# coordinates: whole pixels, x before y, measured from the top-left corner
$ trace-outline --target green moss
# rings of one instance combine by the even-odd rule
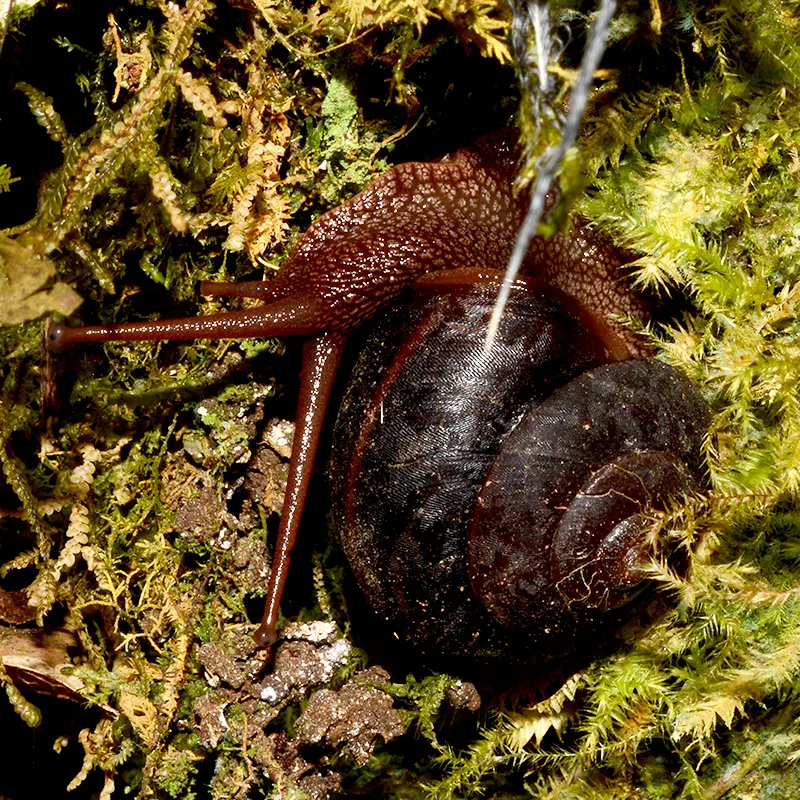
[[[169,748],[157,766],[154,777],[155,785],[164,792],[166,796],[183,800],[193,800],[196,796],[198,754],[194,751]]]
[[[19,180],[19,178],[13,176],[9,167],[5,164],[0,164],[0,192],[6,192],[10,190],[10,186]]]
[[[655,520],[691,562],[686,576],[656,568],[667,595],[649,626],[624,631],[618,649],[591,664],[550,703],[492,715],[455,746],[440,708],[450,676],[413,674],[390,690],[414,723],[422,741],[383,748],[352,781],[361,792],[376,786],[392,797],[466,797],[683,798],[796,796],[797,723],[800,650],[800,557],[797,491],[800,484],[799,319],[800,237],[796,216],[800,159],[800,15],[797,2],[621,2],[603,79],[571,168],[570,186],[590,186],[577,202],[579,211],[637,256],[631,272],[640,285],[690,302],[650,330],[659,354],[698,381],[715,414],[708,449],[712,491]],[[196,299],[197,281],[266,275],[281,263],[311,218],[350,196],[388,165],[394,143],[409,130],[403,157],[448,151],[438,116],[463,78],[446,72],[454,40],[505,64],[507,12],[501,3],[338,2],[304,12],[287,2],[216,7],[194,0],[179,7],[140,2],[117,14],[119,51],[108,28],[76,79],[96,117],[93,126],[76,134],[63,97],[21,84],[35,117],[62,150],[62,165],[44,178],[41,205],[30,223],[7,233],[17,264],[53,265],[34,289],[69,284],[81,295],[83,323],[210,313],[224,304]],[[192,649],[246,625],[245,596],[251,591],[229,554],[213,543],[176,534],[178,507],[208,487],[221,496],[236,489],[238,457],[254,443],[246,418],[279,393],[282,345],[271,342],[169,346],[118,344],[84,350],[62,417],[39,407],[40,380],[59,383],[59,364],[41,365],[38,325],[0,329],[0,456],[5,481],[3,531],[24,532],[25,550],[3,566],[3,575],[34,567],[40,622],[50,625],[61,607],[82,648],[83,700],[119,712],[118,724],[100,723],[86,744],[89,765],[117,775],[117,785],[146,796],[189,797],[200,791],[198,769],[214,761],[213,797],[259,792],[241,747],[224,740],[207,752],[186,737],[196,700],[209,690]],[[346,621],[342,565],[329,551],[315,556],[316,603],[298,613]],[[552,6],[574,22],[595,9],[587,2]],[[0,168],[0,191],[12,197],[22,183]],[[152,731],[124,703],[137,703],[158,722]],[[267,726],[275,733],[298,715],[294,705]],[[253,520],[254,538],[264,537],[265,513]],[[574,66],[578,53],[574,45],[563,53],[564,66]],[[249,713],[239,704],[230,719],[242,723]]]
[[[327,147],[335,145],[347,145],[349,139],[355,138],[358,106],[353,90],[352,82],[334,76],[329,82],[327,92],[320,109],[323,120],[323,138]]]

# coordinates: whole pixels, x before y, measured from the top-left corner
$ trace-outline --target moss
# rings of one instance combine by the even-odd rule
[[[169,748],[156,768],[154,779],[155,784],[169,797],[192,800],[196,797],[197,777],[197,763],[200,758],[197,752],[190,750],[183,750],[175,748]]]
[[[666,597],[647,626],[631,626],[611,653],[597,659],[546,702],[489,715],[466,735],[447,726],[441,704],[452,678],[441,675],[396,676],[391,692],[423,736],[379,750],[362,770],[342,767],[351,787],[397,796],[466,797],[484,791],[498,797],[711,798],[731,791],[763,798],[796,796],[797,723],[800,628],[797,489],[800,481],[797,176],[800,166],[800,12],[795,2],[658,2],[621,2],[603,72],[571,169],[590,188],[575,202],[593,224],[636,253],[633,278],[660,296],[688,299],[649,331],[659,354],[697,380],[716,413],[708,449],[712,491],[655,520],[691,563],[685,576],[657,566]],[[287,2],[220,5],[191,0],[184,4],[117,4],[112,22],[102,18],[79,71],[64,70],[95,122],[82,130],[63,83],[20,84],[37,122],[61,154],[60,166],[43,178],[40,204],[28,223],[7,231],[4,245],[45,270],[36,290],[69,284],[83,298],[82,322],[212,313],[220,301],[196,301],[196,281],[269,275],[313,217],[354,193],[395,158],[431,157],[464,142],[457,128],[482,133],[476,110],[442,123],[465,78],[447,72],[456,52],[476,84],[463,95],[500,122],[515,91],[510,74],[503,98],[492,97],[476,77],[493,62],[507,64],[508,11],[499,2],[337,2],[303,11]],[[139,796],[192,797],[213,763],[212,797],[242,797],[272,791],[240,742],[224,738],[206,747],[187,737],[197,700],[210,690],[194,650],[201,644],[242,638],[269,512],[246,505],[243,452],[256,447],[259,416],[281,415],[285,350],[274,342],[87,348],[75,364],[42,359],[37,324],[0,329],[0,442],[2,531],[17,543],[3,566],[4,579],[35,570],[32,595],[41,624],[74,630],[81,646],[82,699],[119,716],[81,735],[86,759],[78,778],[96,768]],[[346,621],[341,564],[328,552],[315,555],[316,600],[300,591],[292,614]],[[179,509],[206,489],[237,511],[207,538],[179,529]],[[589,3],[553,4],[577,28],[561,58],[565,76],[577,61]],[[16,153],[0,152],[1,197],[15,197],[27,180]],[[236,696],[226,721],[240,729],[258,721],[256,701]],[[42,5],[13,20],[7,49],[53,9]],[[258,728],[281,734],[301,713],[298,700]],[[33,721],[32,696],[3,677],[10,698]],[[358,653],[336,678],[341,683],[363,664]],[[262,473],[278,483],[280,457]],[[43,144],[32,157],[45,173]],[[40,382],[51,402],[40,406]]]
[[[12,184],[20,180],[19,177],[14,177],[11,172],[10,168],[5,164],[0,164],[0,192],[7,192]]]

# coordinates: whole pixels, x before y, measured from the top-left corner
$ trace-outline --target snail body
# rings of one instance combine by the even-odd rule
[[[115,340],[182,340],[295,335],[305,337],[294,443],[263,619],[254,636],[261,646],[276,641],[278,612],[328,402],[347,336],[413,285],[416,293],[456,305],[422,314],[419,330],[389,332],[388,322],[377,325],[401,352],[432,345],[420,334],[442,316],[457,334],[431,346],[442,359],[400,359],[395,371],[405,371],[412,362],[429,373],[418,386],[455,386],[463,373],[494,391],[507,388],[536,405],[554,388],[591,368],[640,355],[645,348],[634,332],[616,322],[615,315],[642,316],[644,303],[620,278],[619,267],[626,260],[613,245],[577,222],[569,235],[533,240],[522,269],[535,298],[531,306],[514,302],[514,310],[533,333],[497,346],[487,355],[461,353],[463,342],[475,343],[486,308],[497,291],[497,273],[508,261],[528,199],[513,189],[518,151],[515,131],[508,128],[433,163],[403,163],[385,173],[352,199],[323,215],[307,230],[274,280],[239,283],[202,283],[200,289],[205,295],[250,297],[262,301],[258,307],[198,317],[82,327],[50,325],[46,336],[54,346]],[[522,415],[504,394],[480,396],[472,400],[459,393],[445,403],[439,426],[470,429],[473,439],[464,452],[477,461],[466,469],[472,474],[465,491],[449,483],[463,479],[463,471],[447,455],[451,432],[431,441],[445,456],[440,467],[442,495],[413,508],[414,492],[407,499],[411,515],[432,512],[452,496],[472,498],[452,506],[464,531],[458,542],[459,575],[440,588],[436,570],[425,572],[429,600],[407,584],[416,557],[424,559],[438,547],[442,558],[455,558],[456,543],[450,534],[433,532],[433,545],[422,538],[390,544],[385,533],[367,532],[360,521],[348,528],[358,492],[370,490],[351,470],[336,481],[347,499],[339,511],[345,548],[367,595],[381,611],[394,592],[417,608],[406,623],[394,616],[393,623],[430,648],[440,641],[460,652],[457,636],[440,633],[451,627],[451,615],[463,613],[443,595],[471,591],[468,612],[490,617],[489,633],[474,634],[475,625],[464,626],[488,655],[515,644],[497,625],[506,626],[516,607],[492,588],[497,565],[509,558],[503,533],[484,539],[473,532],[467,518],[496,513],[482,510],[498,504],[487,487],[501,482],[476,468],[495,470],[483,433],[492,428],[507,436]],[[362,456],[358,427],[376,411],[353,399],[345,402],[360,412],[345,411],[337,433],[339,461]],[[533,556],[535,565],[522,567],[522,579],[536,581],[537,564],[557,552],[571,553],[569,541],[587,528],[579,513],[558,537],[531,534],[534,548],[553,549]],[[636,522],[624,523],[605,549],[613,553],[636,534]],[[406,572],[368,565],[385,557],[398,558],[412,558]],[[525,624],[522,639],[538,647],[541,613]],[[677,373],[671,373],[690,401],[700,431],[704,425],[696,397]],[[444,615],[425,633],[417,620],[426,607],[432,615],[440,605]],[[579,556],[573,570],[556,580],[563,589],[574,584],[574,574],[589,575]],[[379,372],[362,379],[355,379],[369,398],[370,382],[386,382]],[[697,444],[693,438],[687,471],[695,476]],[[569,650],[568,638],[552,640],[553,653]],[[401,588],[374,588],[384,577]],[[367,351],[390,352],[388,345],[368,345]],[[501,582],[513,579],[514,568],[507,568]],[[509,543],[520,536],[508,528]],[[534,378],[525,372],[530,361],[534,369]],[[400,453],[387,456],[391,466]]]
[[[694,385],[676,370],[653,359],[619,359],[585,326],[567,297],[547,286],[521,283],[514,291],[492,353],[485,354],[482,343],[497,288],[481,284],[456,293],[426,293],[394,307],[375,325],[358,360],[335,426],[331,473],[335,519],[346,556],[371,606],[399,637],[438,662],[533,663],[570,654],[620,624],[645,582],[642,568],[651,557],[646,512],[703,482],[702,442],[708,421],[705,403]]]

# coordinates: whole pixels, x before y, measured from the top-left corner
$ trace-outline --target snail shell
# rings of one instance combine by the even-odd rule
[[[574,304],[561,291],[533,282],[514,291],[492,352],[483,351],[484,331],[497,292],[494,286],[478,285],[450,293],[418,292],[392,308],[374,324],[358,360],[335,425],[332,464],[334,514],[347,559],[371,607],[396,633],[434,661],[531,663],[564,656],[594,642],[622,622],[645,583],[642,568],[651,558],[646,511],[705,482],[701,447],[709,415],[697,388],[677,370],[652,359],[617,361]]]

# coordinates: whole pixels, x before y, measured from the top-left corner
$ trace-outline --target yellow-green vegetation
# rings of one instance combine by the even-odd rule
[[[290,414],[293,372],[277,343],[118,344],[83,349],[71,364],[40,349],[41,314],[75,312],[82,324],[206,313],[222,306],[196,297],[197,280],[270,277],[312,218],[350,196],[397,159],[432,158],[511,120],[519,101],[508,49],[509,10],[498,0],[336,0],[329,4],[141,0],[116,4],[85,23],[96,35],[91,47],[47,34],[64,53],[80,55],[81,68],[67,76],[94,122],[81,129],[55,89],[19,78],[33,117],[61,150],[59,165],[42,176],[38,205],[0,237],[0,457],[5,481],[0,494],[0,588],[28,587],[15,624],[65,630],[75,640],[68,667],[100,720],[78,734],[84,755],[71,787],[99,770],[102,796],[245,798],[301,796],[281,767],[307,700],[290,692],[270,717],[228,675],[204,718],[200,704],[218,675],[251,655],[236,650],[252,628],[248,621],[281,489],[281,443],[260,469],[258,504],[241,493],[272,417]],[[711,490],[654,518],[656,531],[685,553],[686,570],[653,565],[662,589],[647,621],[640,620],[549,697],[529,705],[506,698],[480,717],[453,727],[446,698],[457,682],[421,669],[408,676],[394,674],[388,692],[405,715],[411,733],[376,750],[362,767],[331,746],[324,769],[339,773],[345,796],[430,797],[648,798],[794,797],[800,795],[800,521],[797,492],[800,481],[800,222],[800,3],[787,0],[627,0],[621,3],[582,135],[564,170],[565,193],[580,213],[633,253],[632,279],[664,300],[649,330],[658,354],[697,381],[715,414],[708,449]],[[348,628],[342,565],[317,521],[318,541],[305,584],[288,603],[293,621],[326,619]],[[567,92],[594,3],[556,2],[551,5],[575,31],[556,68]],[[53,7],[44,3],[12,21],[3,56],[18,53]],[[0,682],[26,723],[37,725],[36,694],[0,664]],[[0,202],[25,184],[16,153],[0,151]],[[382,654],[353,651],[331,678],[335,690]],[[525,103],[521,119],[533,153],[549,142],[547,129],[538,141]],[[49,141],[30,149],[33,164]]]
[[[0,192],[5,192],[9,191],[11,184],[12,184],[20,179],[17,177],[13,177],[10,170],[6,164],[0,164]]]

